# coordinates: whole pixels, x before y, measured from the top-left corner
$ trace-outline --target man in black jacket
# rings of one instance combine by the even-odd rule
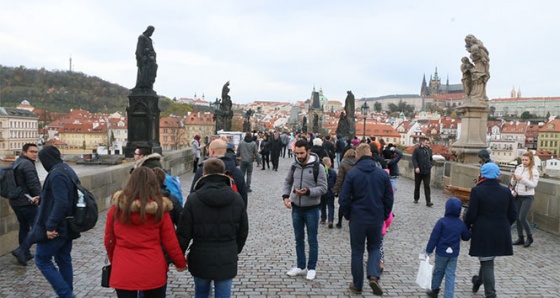
[[[195,192],[190,194],[186,201],[179,223],[177,231],[177,237],[184,253],[190,246],[188,257],[188,269],[194,277],[195,291],[195,297],[209,297],[212,281],[216,297],[231,297],[232,280],[237,274],[237,259],[245,244],[248,234],[248,216],[241,196],[232,189],[230,177],[224,175],[225,167],[223,161],[217,158],[209,158],[203,165],[203,175],[196,183],[194,187]]]
[[[269,140],[269,143],[271,155],[271,160],[273,165],[273,169],[274,171],[278,171],[279,159],[283,145],[278,132],[273,133],[273,138]]]
[[[331,167],[335,168],[334,167],[334,160],[336,155],[336,151],[335,146],[331,140],[331,136],[330,135],[326,135],[325,137],[325,141],[323,142],[323,146],[327,152],[329,157],[331,161]]]
[[[430,184],[432,161],[432,151],[430,147],[430,142],[428,138],[420,138],[420,145],[414,149],[412,156],[412,160],[415,171],[414,203],[418,203],[420,194],[419,193],[420,184],[423,182],[424,186],[424,190],[426,201],[426,205],[430,208],[433,204],[431,201],[431,195]]]
[[[208,147],[210,157],[216,157],[220,159],[224,162],[227,173],[228,171],[233,178],[239,193],[242,197],[247,207],[247,191],[244,177],[243,173],[240,169],[236,167],[236,164],[234,160],[226,154],[227,149],[228,145],[223,139],[217,139],[212,141]],[[191,186],[190,193],[194,193],[194,187],[196,183],[202,176],[203,171],[202,167],[199,167],[193,179]]]
[[[10,199],[9,203],[15,213],[19,223],[19,231],[18,238],[20,247],[11,252],[22,266],[26,266],[28,261],[34,258],[29,249],[31,244],[27,238],[28,234],[32,227],[36,217],[41,189],[41,186],[35,165],[38,155],[38,148],[36,144],[28,143],[23,145],[22,152],[18,159],[13,164],[14,168],[16,184],[22,188],[22,193],[17,199]]]

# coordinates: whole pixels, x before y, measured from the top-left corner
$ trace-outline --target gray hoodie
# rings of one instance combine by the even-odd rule
[[[298,162],[296,158],[284,182],[283,191],[283,197],[289,197],[293,204],[298,207],[310,207],[319,206],[321,201],[321,196],[327,193],[328,185],[327,176],[321,165],[316,184],[313,173],[313,164],[319,162],[318,156],[314,153],[311,152],[307,164],[303,165]],[[300,189],[306,188],[310,191],[308,195],[297,195],[295,192],[295,188]],[[295,167],[294,171],[291,170]]]

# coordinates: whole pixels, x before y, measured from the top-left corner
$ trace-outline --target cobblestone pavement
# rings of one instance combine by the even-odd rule
[[[352,296],[347,288],[351,280],[349,236],[347,223],[340,229],[328,229],[326,225],[321,225],[319,233],[319,257],[316,280],[308,281],[303,277],[288,277],[285,272],[295,265],[295,246],[290,211],[283,206],[281,199],[281,186],[290,166],[291,159],[281,159],[279,171],[261,170],[255,167],[252,186],[253,192],[249,194],[249,216],[250,232],[246,245],[239,259],[239,272],[233,283],[233,297],[345,297]],[[424,291],[415,284],[415,278],[419,263],[418,254],[424,250],[432,228],[438,218],[443,216],[446,197],[441,190],[433,190],[433,208],[413,203],[413,181],[401,177],[398,181],[398,190],[395,197],[395,219],[385,239],[386,268],[380,281],[387,297],[425,297]],[[560,297],[560,237],[537,230],[534,234],[535,242],[530,248],[514,247],[514,256],[497,258],[495,271],[498,297]],[[94,230],[83,234],[82,238],[75,241],[72,254],[74,267],[74,288],[77,297],[116,297],[114,290],[100,287],[100,270],[104,263],[105,253],[102,242],[106,212],[102,212],[98,226]],[[0,257],[0,297],[54,297],[53,291],[33,263],[26,267],[19,266],[14,257],[9,254]],[[456,297],[483,297],[483,287],[476,295],[471,292],[470,277],[478,272],[478,260],[468,256],[469,243],[463,241],[458,265],[455,289]],[[171,268],[168,285],[168,297],[192,297],[194,293],[193,279],[188,272],[180,273]],[[183,191],[187,194],[193,176],[189,173],[181,176]],[[362,296],[373,297],[372,293],[365,288]]]

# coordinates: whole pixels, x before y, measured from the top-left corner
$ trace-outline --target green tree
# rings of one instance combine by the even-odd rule
[[[187,116],[189,112],[190,112],[194,111],[191,105],[179,103],[171,102],[171,103],[167,109],[161,113],[160,117],[167,117],[171,115],[180,116]]]
[[[525,111],[521,114],[521,119],[528,119],[532,118],[532,115],[529,113],[531,112]]]
[[[382,104],[380,102],[376,101],[374,104],[374,110],[377,112],[381,112],[382,110]]]

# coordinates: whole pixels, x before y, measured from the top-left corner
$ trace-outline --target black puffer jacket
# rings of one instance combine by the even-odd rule
[[[41,186],[40,182],[35,165],[35,162],[24,155],[20,155],[14,163],[15,171],[15,177],[17,185],[22,188],[22,195],[18,198],[9,200],[10,206],[26,206],[31,204],[24,194],[28,194],[32,197],[39,196],[41,191]]]
[[[201,177],[195,184],[195,192],[189,195],[180,218],[177,234],[182,250],[186,251],[191,241],[190,250],[187,257],[189,270],[193,276],[205,279],[221,280],[234,278],[237,273],[237,259],[245,244],[248,234],[248,218],[244,203],[240,195],[232,189],[230,178],[222,174],[212,174]]]

